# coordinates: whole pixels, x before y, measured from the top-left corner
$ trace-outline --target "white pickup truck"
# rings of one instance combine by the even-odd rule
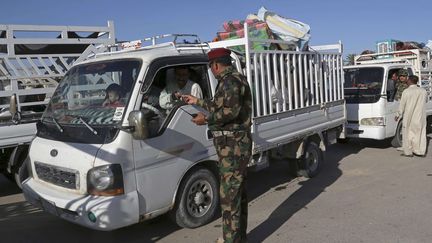
[[[345,95],[347,114],[346,137],[365,138],[380,140],[394,137],[393,145],[399,147],[402,143],[402,124],[401,120],[397,122],[394,119],[399,106],[399,101],[393,99],[393,95],[397,90],[391,90],[392,85],[388,85],[388,81],[391,77],[392,73],[397,72],[401,69],[407,70],[410,75],[417,75],[419,78],[419,86],[425,88],[428,94],[426,106],[426,114],[428,117],[428,130],[430,130],[432,114],[432,65],[431,52],[428,50],[414,49],[412,50],[407,50],[374,54],[359,55],[355,57],[355,65],[344,67],[345,77],[344,91]]]
[[[246,75],[253,93],[253,158],[249,166],[259,169],[267,166],[270,155],[297,159],[295,169],[307,176],[315,176],[323,164],[323,152],[328,145],[335,142],[345,122],[345,110],[343,94],[341,44],[326,46],[337,51],[318,51],[327,47],[314,47],[314,51],[251,50],[252,42],[272,42],[272,40],[253,40],[246,36],[240,39],[205,44],[198,41],[180,41],[188,35],[174,35],[171,42],[139,47],[139,42],[134,42],[137,49],[98,54],[95,58],[73,65],[58,86],[38,126],[37,134],[31,145],[29,153],[30,177],[23,182],[23,191],[28,201],[50,213],[69,221],[98,230],[112,230],[139,222],[169,212],[176,223],[184,227],[199,227],[213,219],[217,210],[219,197],[217,169],[217,155],[212,143],[212,135],[206,126],[197,126],[191,122],[191,115],[202,110],[198,107],[179,103],[171,110],[163,110],[158,103],[158,97],[168,81],[172,79],[173,69],[179,66],[188,67],[193,81],[201,86],[204,98],[213,98],[217,82],[208,68],[207,52],[209,48],[240,46],[246,51],[242,54],[232,54],[234,65]],[[121,88],[121,97],[117,105],[112,107],[103,106],[105,89],[112,84]]]
[[[64,75],[72,66],[76,60],[84,59],[96,50],[97,45],[113,45],[115,41],[113,21],[109,21],[107,27],[71,26],[10,25],[0,25],[0,171],[8,177],[17,181],[18,185],[25,175],[25,171],[21,166],[27,155],[29,145],[36,133],[36,121],[39,120],[48,102],[58,83]],[[11,114],[11,105],[15,111]]]

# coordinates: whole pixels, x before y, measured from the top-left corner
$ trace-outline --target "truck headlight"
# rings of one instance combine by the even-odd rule
[[[361,119],[360,124],[360,125],[373,126],[383,126],[385,125],[385,121],[384,117],[374,117],[370,118],[365,118]]]
[[[114,164],[110,165],[106,165],[93,168],[88,172],[87,177],[87,185],[88,193],[92,195],[107,196],[111,196],[124,194],[124,189],[122,169],[120,164]]]

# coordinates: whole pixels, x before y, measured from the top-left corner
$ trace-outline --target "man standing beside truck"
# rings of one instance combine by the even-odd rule
[[[245,77],[236,71],[231,65],[230,50],[223,48],[212,49],[208,54],[209,62],[209,66],[214,76],[218,79],[218,83],[213,100],[201,99],[188,95],[183,95],[182,97],[186,103],[198,105],[209,111],[208,117],[200,112],[191,120],[198,125],[203,125],[207,124],[213,136],[213,142],[217,152],[219,159],[218,165],[220,177],[220,197],[222,213],[223,233],[223,239],[219,238],[216,242],[247,242],[246,232],[247,224],[247,199],[246,188],[247,166],[251,156],[252,141],[250,128],[251,124],[252,98],[250,88]]]
[[[426,90],[417,86],[418,77],[414,75],[409,77],[407,83],[408,87],[402,94],[400,102],[398,114],[395,118],[396,122],[399,118],[403,117],[402,124],[403,124],[402,137],[402,144],[403,154],[400,156],[411,157],[414,155],[420,156],[424,156],[426,151],[426,116],[425,105],[427,97],[427,93]]]

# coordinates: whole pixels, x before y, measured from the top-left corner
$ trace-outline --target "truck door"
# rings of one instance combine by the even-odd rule
[[[394,119],[395,116],[399,106],[399,101],[395,101],[395,95],[397,91],[396,82],[397,84],[398,78],[398,74],[399,68],[393,68],[388,70],[387,75],[386,85],[384,87],[386,88],[385,92],[386,94],[387,100],[385,108],[386,133],[386,137],[390,137],[394,135],[395,131],[396,131],[397,123]]]
[[[191,115],[200,111],[197,107],[186,105],[180,100],[174,100],[172,96],[174,91],[178,91],[176,70],[187,68],[188,80],[199,85],[203,98],[211,97],[209,78],[207,72],[207,61],[204,56],[198,60],[195,58],[167,59],[155,61],[149,68],[141,90],[141,110],[145,112],[148,126],[149,138],[142,140],[133,140],[133,146],[136,174],[137,188],[141,198],[140,203],[141,214],[169,207],[173,202],[176,190],[182,177],[188,169],[196,162],[216,155],[211,141],[206,134],[207,126],[196,126],[191,120]],[[187,88],[180,91],[185,93]],[[167,98],[167,92],[171,97]]]

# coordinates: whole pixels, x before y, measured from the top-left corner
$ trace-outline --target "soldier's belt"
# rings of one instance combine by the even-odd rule
[[[246,131],[239,130],[237,131],[211,131],[211,132],[213,136],[214,137],[225,136],[229,135],[233,135],[237,132],[244,132]]]

